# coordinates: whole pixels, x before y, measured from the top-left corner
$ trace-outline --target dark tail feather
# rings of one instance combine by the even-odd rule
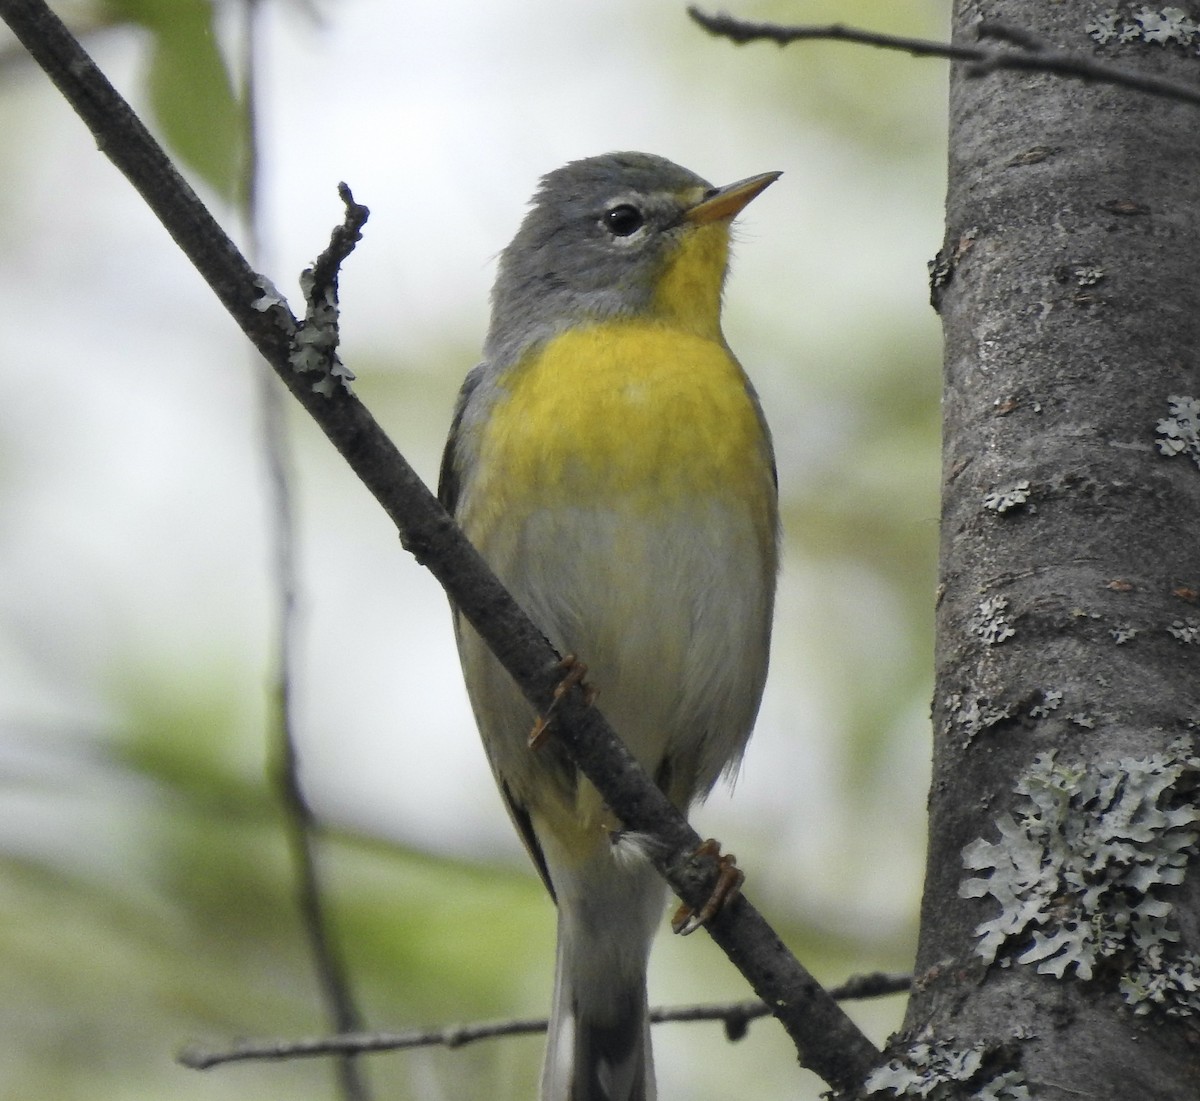
[[[644,967],[645,945],[635,948],[634,967],[605,967],[594,953],[581,959],[568,948],[574,939],[564,931],[561,912],[556,981],[541,1089],[541,1101],[656,1101]]]
[[[556,979],[541,1090],[541,1101],[656,1101],[648,1017],[646,969],[650,943],[663,914],[665,889],[653,867],[645,860],[617,861],[608,845],[587,860],[550,864],[559,907]]]
[[[571,1086],[570,1101],[651,1101],[653,1095],[652,1074],[647,1073],[649,1052],[644,989],[632,993],[609,1022],[590,1021],[585,1017],[576,1016],[574,1035],[574,1076]]]

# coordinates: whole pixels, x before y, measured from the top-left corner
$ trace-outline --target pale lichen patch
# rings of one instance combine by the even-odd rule
[[[1053,753],[1039,754],[1014,789],[1019,798],[1013,810],[997,819],[998,840],[977,839],[962,851],[965,868],[988,875],[965,878],[959,888],[962,898],[990,898],[1000,909],[976,927],[976,953],[988,963],[1031,965],[1041,974],[1090,980],[1117,970],[1117,989],[1136,1014],[1158,1010],[1173,1017],[1200,1013],[1200,954],[1181,948],[1169,889],[1182,883],[1190,860],[1197,852],[1199,809],[1194,802],[1200,763],[1189,744],[1181,740],[1159,753],[1073,767],[1058,763]]]
[[[868,1076],[865,1086],[866,1095],[890,1094],[896,1097],[924,1098],[930,1101],[960,1097],[964,1086],[972,1087],[973,1097],[987,1101],[1028,1101],[1030,1093],[1019,1070],[997,1068],[996,1050],[981,1042],[965,1047],[956,1047],[952,1041],[920,1041],[909,1046],[900,1057],[894,1058]]]

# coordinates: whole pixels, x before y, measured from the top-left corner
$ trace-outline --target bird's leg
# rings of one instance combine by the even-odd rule
[[[697,910],[685,903],[681,904],[672,920],[672,929],[677,934],[686,936],[707,924],[717,913],[736,898],[745,880],[745,873],[736,866],[736,857],[732,854],[721,854],[719,842],[710,838],[703,842],[692,854],[693,858],[712,857],[716,859],[718,870],[718,878],[706,902]]]
[[[568,654],[561,659],[558,665],[564,671],[564,675],[554,689],[551,702],[545,713],[537,717],[528,738],[529,748],[536,751],[543,745],[549,735],[549,729],[553,721],[555,708],[573,687],[580,686],[584,694],[585,703],[591,707],[597,691],[583,681],[587,674],[587,666],[572,654]]]

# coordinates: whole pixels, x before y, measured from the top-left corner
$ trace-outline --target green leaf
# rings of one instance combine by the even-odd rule
[[[220,50],[214,28],[214,12],[211,0],[111,0],[110,6],[116,17],[138,24],[150,32],[153,40],[145,83],[150,105],[164,139],[173,153],[224,198],[233,202],[240,196],[247,158],[245,116]]]

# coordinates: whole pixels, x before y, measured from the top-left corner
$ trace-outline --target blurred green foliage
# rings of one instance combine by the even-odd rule
[[[240,1066],[200,1073],[169,1065],[170,1055],[190,1040],[220,1049],[234,1036],[322,1034],[326,1029],[294,900],[293,874],[282,838],[279,799],[243,760],[247,718],[226,704],[225,682],[197,675],[184,695],[165,683],[150,691],[145,681],[122,702],[123,730],[100,754],[82,761],[101,834],[114,829],[111,865],[79,869],[16,857],[0,860],[0,957],[4,962],[2,1097],[9,1098],[133,1098],[143,1076],[150,1095],[189,1098],[244,1096],[329,1097],[328,1071],[316,1064]],[[392,1028],[501,1016],[513,1006],[528,971],[545,965],[543,946],[552,939],[553,916],[536,879],[498,866],[447,860],[345,831],[322,835],[321,853],[333,923],[370,1020]],[[371,1070],[390,1098],[421,1096],[410,1083],[410,1055],[375,1056]],[[471,1052],[470,1074],[492,1073],[490,1062],[512,1058],[493,1043]],[[63,760],[55,783],[70,791],[70,762]],[[539,1053],[534,1040],[525,1045],[530,1078]],[[79,837],[78,850],[92,850],[97,837]]]
[[[710,80],[714,65],[737,67],[738,106],[775,112],[785,102],[804,127],[827,131],[841,143],[855,143],[875,156],[886,156],[891,163],[926,156],[930,142],[944,142],[944,126],[941,111],[930,111],[922,77],[945,71],[941,61],[914,58],[904,52],[869,48],[837,41],[812,40],[783,49],[764,41],[735,45],[697,30],[699,39],[673,55],[672,61],[683,69],[686,82]],[[889,0],[752,0],[734,5],[696,0],[695,5],[709,15],[724,11],[750,23],[815,26],[843,24],[887,34],[938,39],[945,35],[948,7],[935,3],[896,3]],[[678,9],[669,3],[658,10],[658,16],[679,44]]]

